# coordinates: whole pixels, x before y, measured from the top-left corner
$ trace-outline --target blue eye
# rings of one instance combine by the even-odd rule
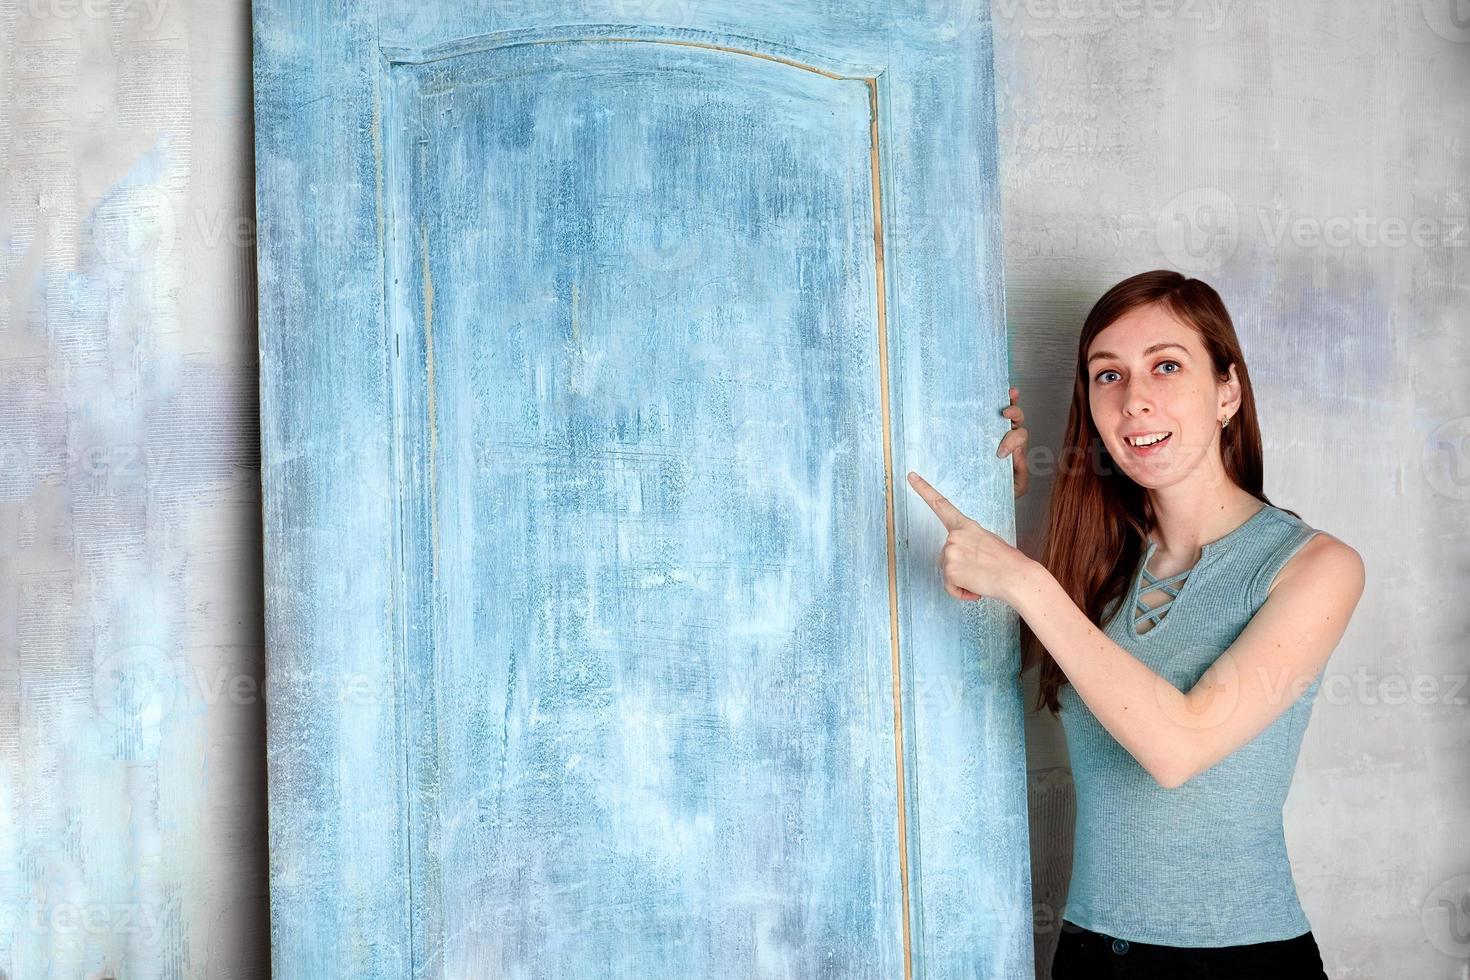
[[[1165,365],[1173,365],[1177,370],[1164,373],[1178,373],[1182,368],[1178,361],[1166,360],[1159,363],[1158,367],[1162,367]],[[1119,373],[1112,369],[1105,369],[1097,374],[1094,380],[1102,383],[1104,375]]]

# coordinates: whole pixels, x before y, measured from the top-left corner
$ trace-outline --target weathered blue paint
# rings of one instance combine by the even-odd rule
[[[277,976],[1020,977],[1031,965],[1024,758],[1012,615],[993,602],[959,606],[943,592],[934,563],[942,534],[901,478],[918,468],[991,528],[1013,534],[1008,462],[994,459],[1006,386],[988,26],[955,41],[952,22],[918,3],[684,5],[586,22],[590,4],[345,7],[328,20],[305,4],[276,0],[256,5],[263,425],[269,613],[273,954]]]

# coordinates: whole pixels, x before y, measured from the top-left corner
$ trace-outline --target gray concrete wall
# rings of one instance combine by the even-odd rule
[[[1023,534],[1037,526],[1050,484],[1043,450],[1059,444],[1077,332],[1090,303],[1117,279],[1169,265],[1210,280],[1232,308],[1258,388],[1272,500],[1354,545],[1369,565],[1369,589],[1323,684],[1287,810],[1288,843],[1302,896],[1332,977],[1466,977],[1466,894],[1470,889],[1466,611],[1470,468],[1466,301],[1470,298],[1470,27],[1456,26],[1451,0],[1365,4],[1163,0],[994,0],[1013,359],[1035,445],[1033,492],[1020,503]],[[266,975],[263,726],[248,4],[229,0],[12,0],[0,5],[0,195],[4,300],[0,308],[0,966],[7,975],[253,977]],[[1039,959],[1049,957],[1070,852],[1071,791],[1061,733],[1049,716],[1029,720]],[[951,1],[959,44],[983,0]]]
[[[1139,271],[1171,266],[1215,285],[1232,313],[1254,381],[1263,427],[1267,496],[1359,550],[1369,571],[1365,595],[1325,674],[1285,813],[1288,846],[1300,894],[1332,977],[1470,977],[1470,783],[1466,593],[1470,593],[1470,313],[1470,23],[1456,26],[1454,0],[1383,3],[1276,3],[1211,0],[994,0],[1009,313],[1015,377],[1033,437],[1033,484],[1017,515],[1022,538],[1038,534],[1052,478],[1042,473],[1062,441],[1078,333],[1090,305],[1113,283]],[[1070,863],[1073,800],[1061,726],[1048,714],[1029,717],[1038,959],[1048,964]]]

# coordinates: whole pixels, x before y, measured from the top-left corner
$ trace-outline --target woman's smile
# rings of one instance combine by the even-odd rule
[[[1168,445],[1173,433],[1165,429],[1149,433],[1142,433],[1135,435],[1122,437],[1125,445],[1129,448],[1131,454],[1141,457],[1146,457],[1158,454]]]

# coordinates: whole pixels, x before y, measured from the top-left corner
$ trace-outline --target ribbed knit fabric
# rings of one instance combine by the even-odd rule
[[[1164,789],[1102,726],[1070,683],[1060,689],[1061,714],[1077,796],[1072,875],[1062,917],[1080,926],[1123,939],[1170,946],[1211,947],[1290,939],[1311,929],[1297,896],[1285,845],[1282,814],[1302,738],[1321,680],[1320,674],[1280,717],[1240,749],[1175,789]],[[1134,600],[1156,546],[1152,541],[1133,576],[1131,593],[1109,608],[1104,632],[1118,644],[1182,691],[1188,691],[1236,638],[1262,604],[1277,573],[1317,531],[1282,509],[1267,505],[1226,535],[1202,546],[1202,553],[1164,617],[1141,636],[1133,628]]]

